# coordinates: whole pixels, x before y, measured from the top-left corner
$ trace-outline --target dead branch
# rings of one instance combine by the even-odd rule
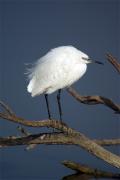
[[[112,178],[120,178],[120,174],[117,174],[109,172],[102,171],[95,168],[95,169],[85,165],[76,163],[72,161],[63,161],[62,164],[67,167],[80,173],[82,173],[90,175],[97,177],[101,177]]]
[[[0,101],[0,106],[4,109],[6,113],[13,116],[14,114],[15,116],[15,114],[9,106],[2,101]]]
[[[115,57],[114,57],[109,53],[107,53],[106,57],[109,62],[114,66],[116,70],[120,73],[120,64]]]
[[[39,144],[56,145],[54,144],[63,145],[79,145],[77,144],[76,144],[71,141],[71,137],[66,134],[57,132],[53,132],[55,133],[46,133],[30,134],[32,135],[28,134],[26,136],[18,137],[18,136],[0,137],[0,148],[4,147],[20,145],[26,145]],[[96,140],[91,140],[98,144],[103,146],[120,145],[120,139],[108,139],[98,140],[94,139]]]
[[[85,149],[89,152],[102,159],[106,162],[118,168],[120,168],[120,157],[110,152],[94,142],[81,133],[80,133],[69,127],[67,125],[55,120],[49,120],[33,121],[29,121],[19,117],[6,114],[2,113],[0,113],[0,117],[4,119],[6,119],[15,123],[17,123],[21,124],[25,126],[36,127],[51,127],[55,129],[62,130],[66,135],[70,137],[72,144],[78,145]],[[26,144],[28,140],[29,139],[27,139]],[[35,142],[32,144],[36,144]],[[34,138],[36,138],[35,136]],[[31,136],[30,137],[31,139]]]
[[[97,139],[96,141],[96,139],[93,141],[100,145],[105,146],[118,145],[120,145],[120,139],[105,139],[99,140]]]
[[[116,114],[117,113],[120,113],[120,105],[115,104],[113,101],[107,98],[100,96],[95,95],[91,96],[82,96],[78,93],[71,87],[70,86],[67,90],[69,94],[73,96],[76,100],[84,104],[90,105],[103,104],[108,107],[114,110]]]

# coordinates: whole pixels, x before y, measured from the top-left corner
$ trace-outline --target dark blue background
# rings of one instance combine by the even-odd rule
[[[80,94],[87,95],[91,95],[96,94],[108,97],[119,103],[119,95],[120,88],[119,83],[120,78],[118,74],[110,64],[106,60],[105,55],[108,51],[120,59],[120,40],[119,36],[120,28],[120,1],[118,0],[64,0],[28,0],[21,1],[15,0],[0,0],[0,98],[11,106],[17,115],[31,120],[46,119],[47,115],[45,103],[43,96],[33,98],[26,92],[27,78],[24,73],[26,68],[25,63],[31,63],[46,53],[50,49],[62,45],[73,45],[87,54],[93,59],[101,61],[105,63],[105,66],[93,65],[89,65],[86,75],[80,80],[74,86]],[[6,180],[11,179],[20,180],[31,179],[29,180],[40,179],[60,179],[61,177],[73,172],[64,167],[59,163],[63,160],[72,160],[84,163],[88,165],[110,171],[116,172],[118,170],[91,155],[78,147],[68,146],[47,146],[41,145],[32,151],[26,152],[23,146],[19,147],[11,147],[0,150],[0,178]],[[62,99],[62,103],[64,114],[64,120],[69,126],[78,130],[91,138],[118,138],[120,135],[120,119],[113,111],[102,105],[90,106],[81,104],[77,102],[65,91],[63,91]],[[16,129],[17,125],[1,119],[0,124],[0,136],[19,135],[19,131]],[[55,98],[56,93],[50,96],[51,106],[52,112],[55,118],[58,119],[58,111]],[[119,149],[116,147],[106,147],[113,152],[119,154]],[[40,129],[28,128],[30,132],[36,133],[41,131]]]

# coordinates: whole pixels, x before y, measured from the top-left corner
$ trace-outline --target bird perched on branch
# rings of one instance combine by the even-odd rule
[[[61,46],[51,50],[37,61],[31,69],[29,69],[28,76],[30,81],[27,87],[27,91],[30,93],[32,97],[37,96],[44,93],[46,102],[48,114],[49,119],[52,119],[49,106],[48,98],[48,94],[50,94],[58,90],[57,99],[59,109],[60,119],[61,121],[62,119],[62,113],[60,99],[61,90],[70,86],[82,77],[85,73],[87,69],[87,64],[92,63],[104,64],[102,62],[96,61],[91,60],[88,55],[84,53],[76,48],[72,46]]]

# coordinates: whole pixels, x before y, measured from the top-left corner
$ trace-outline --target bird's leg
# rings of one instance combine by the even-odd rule
[[[48,118],[51,120],[52,119],[51,116],[49,105],[48,98],[48,94],[45,94],[46,106],[47,106]]]
[[[57,97],[57,101],[59,110],[60,120],[62,123],[62,114],[61,101],[60,96],[61,98],[60,94],[61,96],[61,89],[59,89],[58,92]]]

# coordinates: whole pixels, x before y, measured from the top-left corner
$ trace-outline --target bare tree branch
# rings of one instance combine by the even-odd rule
[[[120,139],[102,139],[100,140],[96,139],[98,140],[94,139],[93,141],[100,145],[105,146],[118,145],[120,145]]]
[[[13,116],[14,114],[15,116],[15,114],[9,106],[2,101],[0,101],[0,106],[4,109],[6,113]]]
[[[1,148],[4,147],[20,145],[24,145],[41,144],[53,145],[57,144],[64,145],[79,145],[77,144],[76,144],[71,141],[71,137],[68,135],[63,133],[55,132],[53,133],[43,133],[33,134],[29,135],[31,134],[22,137],[14,136],[10,137],[12,136],[6,137],[0,137],[0,146]],[[91,140],[98,144],[103,146],[120,145],[120,139],[108,139],[98,140],[95,139]]]
[[[62,164],[67,167],[80,173],[84,173],[90,175],[92,175],[96,177],[100,177],[113,178],[120,178],[120,174],[117,174],[109,172],[102,171],[95,168],[95,169],[85,165],[76,163],[72,161],[63,161]]]
[[[120,73],[120,64],[115,57],[114,57],[109,53],[107,53],[106,57],[109,62],[114,66],[116,70]]]
[[[100,96],[95,95],[91,96],[82,96],[78,93],[71,87],[70,86],[67,90],[69,94],[73,96],[76,100],[84,104],[90,105],[103,104],[108,107],[114,110],[116,114],[117,113],[120,113],[120,105],[115,104],[113,101],[107,98]]]
[[[102,147],[91,140],[81,133],[78,132],[72,129],[66,125],[58,121],[54,120],[49,120],[33,121],[29,121],[19,117],[15,116],[8,115],[1,113],[0,112],[0,117],[6,119],[15,123],[17,123],[21,124],[25,126],[36,127],[51,127],[56,129],[61,130],[65,133],[67,134],[65,135],[70,137],[70,142],[71,142],[76,145],[78,145],[85,149],[89,152],[100,158],[106,162],[118,168],[120,168],[120,157],[106,150]],[[33,144],[38,144],[34,142]],[[30,136],[29,136],[30,138],[32,137]],[[44,138],[44,137],[45,136],[41,137]],[[34,139],[36,138],[35,136]],[[27,138],[27,140],[26,143],[28,140]]]

